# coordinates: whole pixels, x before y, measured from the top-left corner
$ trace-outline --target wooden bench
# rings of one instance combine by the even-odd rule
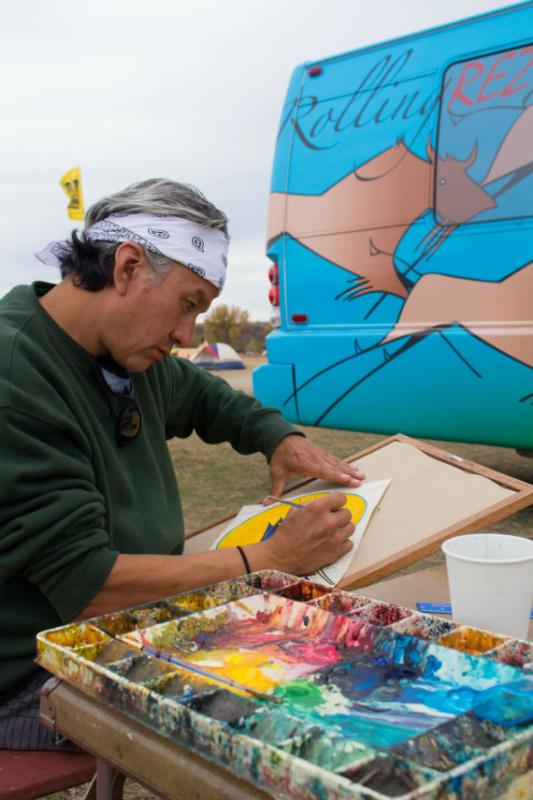
[[[34,800],[43,796],[85,783],[92,779],[96,770],[96,759],[85,753],[65,753],[46,751],[22,751],[0,750],[0,800]]]

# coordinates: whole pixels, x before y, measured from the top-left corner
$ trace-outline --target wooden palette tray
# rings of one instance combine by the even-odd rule
[[[334,590],[282,573],[266,571],[38,634],[38,664],[97,700],[102,701],[278,797],[338,800],[385,800],[389,798],[440,800],[466,800],[475,797],[527,797],[532,785],[533,724],[516,716],[507,719],[510,689],[513,685],[530,703],[533,689],[533,643],[512,639],[338,590]],[[168,663],[168,650],[195,661],[205,648],[212,671],[223,663],[222,675],[232,661],[232,652],[253,660],[249,681],[262,681],[258,687],[282,699],[279,705],[221,687],[216,681],[199,678]],[[140,649],[143,644],[165,649],[164,657],[151,657]]]

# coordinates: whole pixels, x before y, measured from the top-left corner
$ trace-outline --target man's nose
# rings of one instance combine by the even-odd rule
[[[178,345],[184,347],[188,345],[193,337],[195,324],[195,319],[191,320],[183,320],[179,322],[171,333],[171,339]]]

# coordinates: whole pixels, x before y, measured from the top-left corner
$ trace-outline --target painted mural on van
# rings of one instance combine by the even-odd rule
[[[281,121],[274,170],[268,226],[268,254],[278,264],[282,325],[268,340],[269,364],[254,373],[254,389],[261,400],[281,408],[288,418],[307,424],[529,447],[533,446],[533,43],[504,44],[521,30],[533,29],[533,3],[499,14],[492,14],[405,40],[321,63],[321,71],[305,68],[295,74]],[[469,58],[476,38],[494,43]]]

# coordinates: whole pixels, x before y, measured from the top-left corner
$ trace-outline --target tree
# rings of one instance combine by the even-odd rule
[[[220,304],[214,308],[204,321],[204,326],[205,338],[211,342],[224,342],[234,346],[243,329],[249,322],[249,312],[236,306],[228,306],[224,304]]]

